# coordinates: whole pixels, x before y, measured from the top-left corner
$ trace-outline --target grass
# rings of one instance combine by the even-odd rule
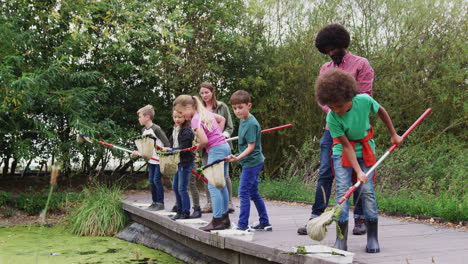
[[[127,223],[127,217],[122,207],[122,190],[118,187],[108,187],[101,185],[84,189],[79,204],[69,215],[68,220],[72,233],[84,236],[112,236],[124,228]]]
[[[392,193],[376,192],[378,208],[380,211],[405,214],[413,216],[420,215],[435,217],[439,217],[449,221],[468,221],[468,200],[459,200],[447,193],[437,195],[433,194],[429,194],[419,191],[400,190],[399,192]],[[259,191],[262,196],[266,198],[292,201],[313,202],[315,195],[315,184],[304,184],[302,180],[297,178],[282,179],[272,180],[264,177],[259,184]],[[232,179],[233,183],[233,194],[238,196],[239,179]],[[330,204],[335,204],[334,193],[330,199]]]

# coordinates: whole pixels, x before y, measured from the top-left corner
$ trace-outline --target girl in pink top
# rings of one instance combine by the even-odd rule
[[[197,147],[198,151],[205,147],[208,153],[208,164],[220,159],[226,158],[232,152],[222,133],[225,121],[224,117],[210,112],[204,107],[200,99],[196,96],[184,95],[179,95],[173,103],[174,110],[182,114],[187,120],[191,120],[191,126],[196,131],[200,141]],[[199,229],[206,231],[226,229],[230,227],[230,222],[228,212],[228,193],[226,185],[221,191],[213,186],[210,182],[208,186],[211,198],[213,210],[213,217],[210,223],[206,226]],[[227,178],[228,163],[224,162],[224,177]]]

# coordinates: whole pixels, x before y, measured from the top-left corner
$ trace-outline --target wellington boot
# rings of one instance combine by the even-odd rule
[[[338,221],[337,224],[339,226],[341,230],[341,234],[343,235],[343,239],[340,239],[337,232],[336,240],[334,246],[334,247],[338,249],[347,251],[347,246],[348,228],[348,221]]]
[[[201,208],[198,206],[193,208],[193,212],[190,216],[190,218],[201,218],[202,215]]]
[[[223,219],[222,217],[218,218],[213,217],[211,221],[207,226],[201,227],[199,228],[200,230],[208,232],[212,230],[221,230],[225,229],[225,225],[223,223]]]
[[[368,220],[366,218],[365,222],[367,229],[367,241],[366,252],[369,253],[379,253],[380,249],[378,239],[378,219]]]
[[[230,218],[229,217],[229,213],[227,213],[223,215],[222,218],[224,220],[222,220],[225,227],[225,229],[229,229],[231,226]]]

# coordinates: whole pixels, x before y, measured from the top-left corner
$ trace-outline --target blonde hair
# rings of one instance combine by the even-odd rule
[[[194,107],[193,108],[198,112],[199,116],[200,122],[203,121],[206,127],[210,133],[213,129],[213,120],[211,114],[204,106],[201,99],[196,96],[184,95],[180,95],[174,100],[173,105],[174,110],[177,106],[187,107],[188,106]]]
[[[144,116],[148,116],[152,119],[153,119],[155,115],[155,111],[153,107],[153,106],[148,104],[148,105],[145,106],[139,109],[137,112],[138,116],[140,113]]]

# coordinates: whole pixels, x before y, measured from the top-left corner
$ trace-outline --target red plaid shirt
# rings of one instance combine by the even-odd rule
[[[359,56],[354,55],[348,51],[344,57],[342,63],[338,66],[331,61],[326,63],[321,67],[320,72],[320,76],[329,69],[338,68],[345,71],[349,73],[354,77],[358,84],[360,94],[366,93],[372,96],[372,92],[374,75],[374,71],[370,65],[367,59]],[[328,106],[319,105],[326,113],[330,110]]]

